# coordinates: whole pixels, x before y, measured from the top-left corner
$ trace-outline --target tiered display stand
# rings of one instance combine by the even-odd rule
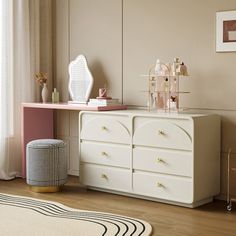
[[[149,111],[154,110],[165,112],[177,112],[180,110],[179,105],[180,94],[186,94],[191,92],[185,91],[180,91],[179,86],[179,80],[182,77],[187,75],[187,73],[182,73],[181,71],[177,72],[172,70],[172,66],[169,64],[160,63],[163,70],[161,73],[156,73],[155,69],[156,65],[150,67],[148,75],[140,75],[148,78],[148,90],[142,92],[147,92],[148,96],[148,102],[147,106]]]

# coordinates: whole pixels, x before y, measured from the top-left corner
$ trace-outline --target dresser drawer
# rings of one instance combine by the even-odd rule
[[[165,148],[188,150],[192,150],[192,140],[191,133],[183,127],[175,123],[170,119],[163,120],[159,119],[155,119],[147,120],[144,118],[143,122],[140,122],[139,125],[135,124],[135,128],[133,138],[133,143],[136,145]],[[190,123],[190,121],[185,121],[185,123]]]
[[[156,172],[176,175],[187,176],[192,177],[193,167],[193,157],[191,152],[183,151],[174,151],[162,150],[151,148],[134,147],[133,152],[133,168],[139,170],[143,170],[152,172]]]
[[[148,196],[167,200],[180,202],[185,203],[192,203],[193,201],[193,193],[192,180],[187,178],[183,178],[172,176],[171,177],[167,176],[154,174],[150,174],[143,172],[135,172],[133,175],[133,191],[138,194],[145,196]]]
[[[96,143],[83,141],[81,144],[80,151],[80,160],[83,162],[99,164],[111,166],[121,167],[128,168],[131,164],[131,150],[129,146],[103,143]]]
[[[131,140],[130,132],[126,124],[126,121],[127,117],[120,117],[93,115],[86,115],[83,119],[83,115],[82,113],[81,122],[81,129],[80,138],[86,140],[91,140],[109,142],[115,143],[130,144]]]
[[[80,175],[82,183],[85,185],[101,188],[114,189],[112,190],[123,191],[130,191],[131,189],[131,174],[129,170],[122,169],[120,168],[110,167],[98,166],[100,165],[86,164],[82,163],[81,166],[81,171]]]

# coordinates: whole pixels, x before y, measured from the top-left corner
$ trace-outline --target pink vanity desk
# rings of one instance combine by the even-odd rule
[[[127,109],[127,105],[114,106],[110,106],[104,107],[106,106],[93,107],[82,104],[78,104],[58,103],[60,104],[52,103],[22,103],[21,121],[22,128],[21,126],[22,154],[22,177],[26,178],[26,147],[27,143],[33,140],[37,139],[50,138],[54,138],[54,134],[53,132],[54,128],[53,121],[53,110],[75,110],[80,111],[84,110],[97,111],[116,110],[120,110]]]

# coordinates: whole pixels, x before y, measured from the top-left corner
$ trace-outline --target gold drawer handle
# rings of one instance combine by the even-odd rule
[[[105,126],[103,126],[100,128],[104,131],[108,130],[107,129],[107,127]]]
[[[164,185],[162,183],[158,182],[157,183],[157,187],[160,188],[164,188]]]
[[[162,130],[158,130],[158,135],[165,135],[165,132]]]
[[[163,163],[164,165],[165,161],[162,159],[160,158],[157,158],[157,163]]]
[[[108,156],[108,154],[106,152],[102,151],[101,154],[103,156]]]
[[[108,178],[106,174],[101,174],[101,178],[105,179],[109,179]]]

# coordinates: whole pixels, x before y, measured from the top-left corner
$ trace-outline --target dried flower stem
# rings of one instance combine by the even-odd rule
[[[35,77],[37,84],[38,82],[40,86],[43,87],[43,84],[47,82],[47,73],[41,72],[40,72],[36,74],[35,75],[36,79]]]

